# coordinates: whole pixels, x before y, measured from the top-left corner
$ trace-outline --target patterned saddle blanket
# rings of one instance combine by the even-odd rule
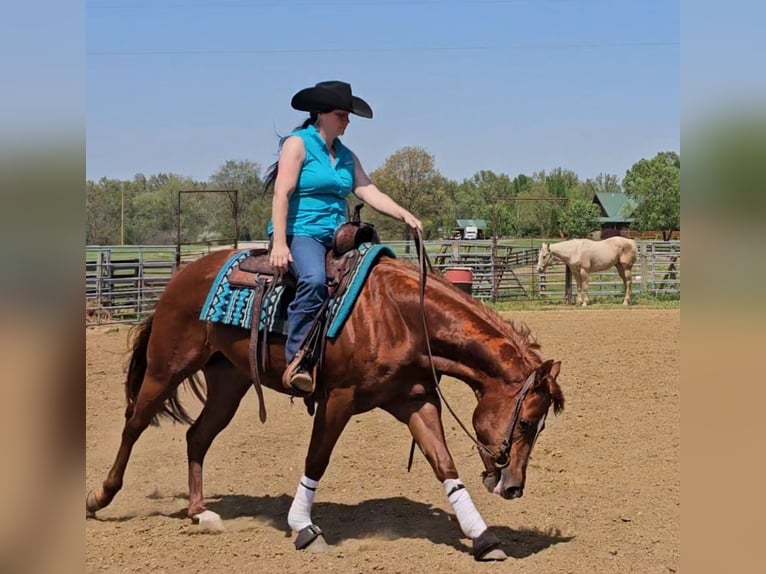
[[[231,273],[249,254],[248,249],[235,253],[226,261],[213,282],[199,316],[200,320],[213,322],[240,327],[250,330],[252,326],[255,289],[232,284],[229,280]],[[393,250],[389,246],[382,244],[362,243],[359,247],[360,256],[355,267],[351,272],[348,286],[337,298],[331,299],[327,308],[327,320],[329,324],[326,336],[331,339],[337,337],[350,313],[370,271],[381,256],[395,257]],[[281,284],[269,290],[268,295],[264,297],[260,312],[258,330],[273,333],[286,334],[286,308],[294,297],[294,289]]]

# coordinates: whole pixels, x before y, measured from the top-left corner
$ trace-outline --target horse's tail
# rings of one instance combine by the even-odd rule
[[[133,327],[130,333],[131,342],[130,357],[125,385],[125,392],[128,405],[133,405],[140,391],[147,367],[147,351],[153,323],[153,313],[141,323]],[[159,425],[160,417],[165,417],[175,422],[191,424],[195,421],[183,407],[178,396],[178,386],[176,386],[163,404],[159,411],[152,419],[151,424],[155,426]],[[205,399],[201,381],[197,375],[193,374],[186,380],[195,396],[204,403]]]
[[[630,262],[631,266],[635,261],[637,257],[638,250],[637,246],[637,242],[632,238],[628,238],[628,250],[630,258]]]

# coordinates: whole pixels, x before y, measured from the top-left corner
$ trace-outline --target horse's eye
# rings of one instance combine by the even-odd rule
[[[520,419],[519,422],[519,428],[522,433],[524,433],[528,432],[531,427],[531,425],[529,421],[524,419]]]

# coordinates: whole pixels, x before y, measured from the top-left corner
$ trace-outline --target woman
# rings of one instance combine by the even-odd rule
[[[287,367],[282,379],[285,385],[305,394],[313,393],[314,383],[312,376],[296,354],[327,295],[325,256],[330,247],[335,229],[346,220],[347,210],[346,198],[351,192],[379,212],[403,221],[415,230],[422,230],[421,222],[373,184],[365,172],[358,158],[337,137],[344,134],[351,114],[372,119],[372,109],[364,100],[354,95],[348,82],[326,81],[302,90],[293,96],[291,105],[294,109],[309,112],[309,118],[281,143],[279,159],[266,176],[266,188],[273,185],[274,193],[271,220],[267,228],[271,239],[270,263],[279,272],[291,271],[297,279],[296,296],[288,308],[288,331],[285,349]]]

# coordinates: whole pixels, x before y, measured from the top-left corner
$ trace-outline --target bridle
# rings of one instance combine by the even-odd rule
[[[547,252],[542,256],[543,260],[542,265],[538,266],[543,269],[547,268],[551,263],[553,261],[554,257],[553,251],[551,250],[549,245]]]
[[[511,461],[511,451],[514,431],[520,419],[520,414],[524,400],[534,384],[536,372],[530,373],[524,382],[517,396],[513,413],[504,438],[499,449],[496,453],[489,447],[471,434],[451,407],[441,391],[439,378],[436,372],[431,349],[425,310],[425,293],[427,270],[434,271],[433,267],[425,251],[420,230],[416,230],[415,241],[419,260],[420,276],[420,305],[428,357],[436,390],[442,402],[464,432],[474,443],[481,452],[492,460],[496,470],[501,470],[509,466]],[[408,472],[412,465],[415,443],[414,438],[411,445],[408,467]]]

